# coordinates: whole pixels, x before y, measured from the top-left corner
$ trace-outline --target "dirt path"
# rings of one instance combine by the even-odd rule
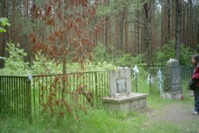
[[[186,105],[184,105],[180,103],[173,103],[169,105],[167,105],[164,107],[159,111],[153,111],[150,113],[148,113],[150,123],[151,122],[173,122],[178,123],[194,120],[198,120],[199,122],[199,115],[196,116],[191,114],[192,106],[190,105],[184,104]]]

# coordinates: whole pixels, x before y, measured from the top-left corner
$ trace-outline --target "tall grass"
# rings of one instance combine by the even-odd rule
[[[150,122],[146,114],[135,112],[131,113],[119,112],[113,112],[105,110],[101,108],[102,109],[88,109],[86,114],[82,112],[78,113],[80,114],[78,119],[75,119],[69,115],[62,117],[50,117],[45,114],[37,118],[30,123],[25,119],[14,117],[10,117],[0,116],[0,132],[3,133],[122,133],[177,133],[198,132],[198,127],[199,121],[195,121],[183,122],[179,124],[174,123],[170,122],[169,123],[161,122]],[[149,103],[152,107],[157,105],[157,101],[159,101],[159,98],[155,97]],[[174,102],[175,101],[171,101],[163,100],[159,102],[159,106]]]
[[[155,122],[151,123],[147,114],[138,112],[124,113],[126,112],[115,112],[104,110],[102,106],[97,108],[90,108],[85,112],[78,111],[78,118],[75,118],[68,114],[62,117],[58,117],[56,116],[52,117],[44,114],[37,117],[30,124],[28,120],[23,118],[15,117],[7,117],[3,115],[0,115],[0,133],[44,133],[122,133],[177,133],[198,132],[198,126],[199,122],[195,121],[183,122],[179,124],[173,123]],[[148,93],[147,102],[149,110],[161,110],[164,106],[169,104],[176,103],[191,105],[192,103],[191,99],[186,95],[185,95],[185,99],[177,101],[169,100],[165,100],[160,98],[159,90],[155,87],[153,91],[150,90],[149,84],[147,84],[147,73],[144,69],[140,71],[138,82],[138,92],[143,93]],[[186,94],[186,85],[187,81],[183,79],[183,90],[184,94]]]

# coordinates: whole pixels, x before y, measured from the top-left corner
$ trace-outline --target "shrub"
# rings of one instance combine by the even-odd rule
[[[61,64],[53,59],[51,59],[46,56],[40,52],[38,52],[38,54],[37,52],[33,61],[33,65],[31,67],[33,71],[33,73],[34,75],[39,74],[55,74],[60,73],[62,72],[62,68]]]
[[[99,62],[104,62],[111,63],[117,66],[125,67],[126,66],[130,67],[134,65],[144,65],[144,56],[141,54],[138,55],[134,57],[130,54],[126,54],[122,51],[121,50],[117,50],[114,46],[109,46],[107,49],[103,44],[99,43],[95,48],[93,52],[93,63],[97,64]]]
[[[10,75],[8,76],[14,75],[27,76],[29,73],[33,75],[48,74],[58,74],[62,73],[62,63],[59,62],[46,56],[40,52],[36,53],[33,61],[33,65],[30,67],[29,68],[29,63],[25,62],[24,61],[24,57],[28,54],[24,52],[23,49],[18,48],[18,46],[12,43],[8,43],[7,46],[6,50],[8,51],[9,55],[9,57],[8,58],[4,57],[1,58],[5,61],[5,67],[6,68],[0,69],[0,74],[3,75]],[[87,71],[98,71],[111,70],[115,70],[116,68],[117,67],[113,64],[109,62],[104,61],[102,62],[93,63],[87,60],[84,63],[84,70]],[[81,63],[71,62],[67,64],[66,65],[66,71],[69,72],[76,72],[81,70]]]
[[[6,32],[6,28],[5,30],[4,26],[10,26],[10,23],[9,23],[7,18],[0,18],[0,32]]]
[[[159,49],[155,55],[155,65],[164,66],[169,59],[171,58],[175,58],[175,41],[171,41],[169,42],[162,47],[164,48]],[[191,64],[190,60],[191,56],[192,55],[197,52],[193,51],[195,50],[191,50],[189,47],[185,47],[182,43],[180,46],[180,65],[185,65],[183,66],[189,65]]]
[[[24,62],[23,58],[28,55],[23,51],[23,49],[18,48],[15,44],[11,43],[7,43],[7,47],[6,50],[8,51],[9,55],[9,57],[8,58],[4,57],[1,58],[5,61],[5,68],[1,69],[0,70],[0,74],[3,75],[28,75],[29,71],[29,63],[25,62]]]

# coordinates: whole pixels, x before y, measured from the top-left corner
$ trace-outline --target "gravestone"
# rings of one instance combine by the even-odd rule
[[[161,90],[161,97],[164,99],[181,99],[182,95],[181,74],[181,68],[178,61],[174,59],[169,59],[171,60],[167,61],[165,73],[165,78],[163,90]]]
[[[131,93],[131,72],[129,68],[120,68],[116,71],[109,71],[109,96],[108,96],[101,98],[101,99],[103,103],[104,107],[110,110],[114,110],[125,111],[127,112],[132,111],[143,108],[146,108],[147,104],[146,103],[146,94],[136,93]]]
[[[109,80],[110,86],[109,93],[111,97],[118,95],[120,95],[127,94],[131,92],[131,76],[130,69],[126,68],[127,69],[120,69],[122,68],[118,69],[117,71],[109,71]]]

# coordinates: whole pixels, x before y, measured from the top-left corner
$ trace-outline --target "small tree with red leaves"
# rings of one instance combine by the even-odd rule
[[[93,40],[99,31],[100,27],[98,23],[97,25],[94,20],[95,14],[96,12],[97,0],[93,3],[91,3],[87,0],[50,0],[46,2],[43,8],[35,5],[32,8],[32,13],[34,17],[40,19],[45,22],[46,26],[44,27],[46,31],[45,37],[41,37],[37,35],[37,31],[29,36],[33,44],[32,48],[34,52],[41,51],[46,55],[51,58],[57,59],[62,61],[63,65],[63,75],[55,78],[55,82],[63,84],[61,89],[62,93],[61,99],[55,100],[54,104],[59,105],[61,107],[66,106],[67,112],[71,112],[70,106],[68,104],[65,99],[65,93],[69,92],[68,88],[66,91],[66,84],[68,81],[68,77],[66,73],[66,64],[68,59],[75,61],[80,63],[83,69],[83,61],[86,59],[92,59],[91,54],[93,48],[95,44]],[[49,102],[52,107],[54,102],[52,100],[55,95],[53,91],[49,97]],[[85,94],[82,87],[78,86],[76,90],[79,94]],[[62,111],[59,111],[60,115],[64,115]],[[51,112],[55,111],[50,107]],[[72,94],[77,94],[76,92]],[[58,81],[61,80],[61,82]]]

